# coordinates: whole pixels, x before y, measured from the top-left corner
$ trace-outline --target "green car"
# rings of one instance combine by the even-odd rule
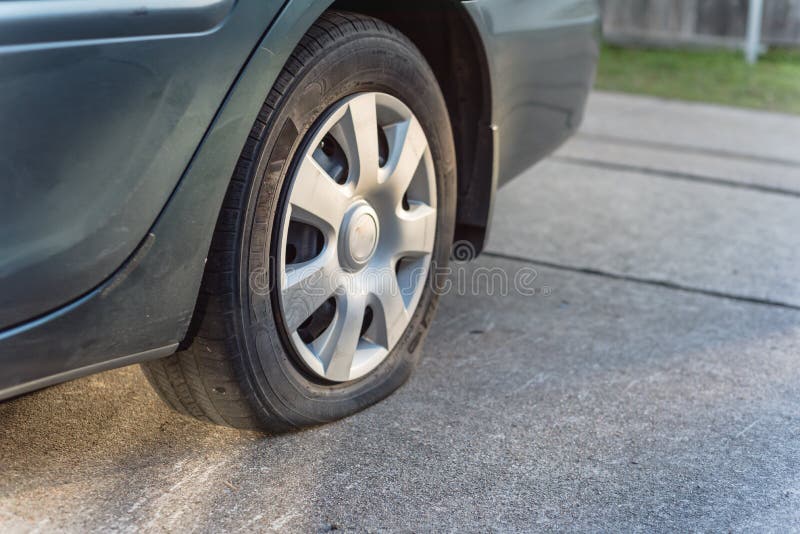
[[[446,271],[454,242],[478,255],[484,247],[497,188],[553,151],[579,126],[598,57],[599,9],[595,0],[370,0],[0,0],[0,400],[105,369],[138,363],[162,398],[177,411],[216,423],[274,432],[327,422],[349,415],[386,397],[406,381],[417,362],[437,305],[439,275]]]

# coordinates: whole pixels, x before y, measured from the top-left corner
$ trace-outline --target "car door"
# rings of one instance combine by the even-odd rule
[[[0,0],[0,279],[0,331],[54,309],[90,291],[119,268],[142,241],[171,194],[239,72],[284,1],[273,0]]]

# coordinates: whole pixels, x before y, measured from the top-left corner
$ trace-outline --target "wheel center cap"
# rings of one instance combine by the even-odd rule
[[[357,261],[362,262],[368,260],[374,250],[377,238],[377,228],[375,220],[368,214],[361,214],[352,224],[349,233],[349,244],[351,256]]]
[[[378,218],[373,209],[366,203],[360,203],[353,206],[348,212],[344,220],[343,229],[340,239],[339,251],[343,266],[352,270],[359,270],[370,260],[376,249],[379,233]]]

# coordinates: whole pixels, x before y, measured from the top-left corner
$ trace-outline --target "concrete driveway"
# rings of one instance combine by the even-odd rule
[[[466,268],[499,267],[510,273],[535,270],[534,294],[481,290],[446,295],[415,377],[392,398],[346,421],[290,435],[267,437],[200,424],[173,414],[158,401],[135,366],[49,389],[0,405],[0,530],[278,530],[282,531],[631,530],[800,530],[800,118],[607,94],[594,95],[583,132],[554,156],[503,189],[496,207],[491,252]]]

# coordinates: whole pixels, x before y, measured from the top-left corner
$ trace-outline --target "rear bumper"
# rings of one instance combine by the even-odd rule
[[[492,95],[492,121],[495,137],[496,185],[502,185],[552,152],[577,130],[582,120],[586,100],[593,84],[599,52],[600,24],[600,9],[596,0],[561,0],[549,2],[505,0],[474,0],[465,3],[482,37],[489,65]]]

